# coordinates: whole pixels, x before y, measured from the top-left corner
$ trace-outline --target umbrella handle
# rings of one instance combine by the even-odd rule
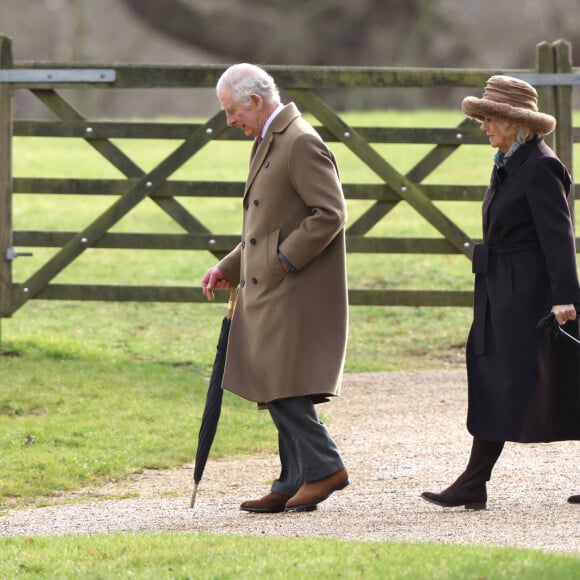
[[[231,288],[230,290],[230,294],[226,316],[227,320],[231,320],[232,317],[235,309],[235,307],[237,296],[237,289],[235,288]]]
[[[228,320],[232,318],[235,307],[237,296],[237,288],[230,288],[230,294],[227,311],[226,317]],[[212,289],[207,289],[207,298],[209,302],[213,302],[216,298]]]

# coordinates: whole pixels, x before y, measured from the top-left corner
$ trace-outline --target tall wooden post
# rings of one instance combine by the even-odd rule
[[[547,42],[542,42],[536,45],[536,72],[541,73],[555,73],[554,53],[551,44]],[[542,112],[552,115],[557,118],[556,113],[555,94],[554,87],[550,86],[537,86],[539,101],[539,107]],[[552,134],[545,137],[545,141],[550,147],[554,148],[554,135]]]
[[[555,100],[556,116],[558,124],[555,136],[555,150],[561,160],[572,174],[573,168],[573,125],[572,86],[566,86],[560,85],[555,87]],[[559,40],[553,43],[553,48],[555,68],[558,73],[572,73],[572,57],[571,44],[564,40]],[[574,203],[575,197],[573,185],[569,196],[568,202],[572,216],[572,221],[574,224]]]
[[[7,258],[7,249],[12,246],[12,115],[12,86],[7,83],[0,83],[0,349],[1,347],[1,322],[3,317],[10,317],[12,312],[11,304],[12,276],[11,262]],[[0,68],[4,69],[13,67],[11,39],[5,36],[0,35]]]
[[[538,87],[538,91],[540,103],[540,108],[543,112],[553,115],[557,120],[557,129],[552,135],[546,136],[546,141],[555,151],[571,173],[573,169],[573,130],[572,107],[572,87],[558,85]],[[540,73],[572,73],[571,50],[570,42],[559,40],[553,43],[544,42],[537,44],[536,59],[536,71]],[[573,222],[574,224],[574,189],[573,186],[568,201]]]

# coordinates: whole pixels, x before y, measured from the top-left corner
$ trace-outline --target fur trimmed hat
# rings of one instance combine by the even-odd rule
[[[488,79],[482,98],[470,97],[464,98],[462,102],[462,110],[466,116],[482,121],[486,118],[497,119],[518,125],[528,127],[536,132],[546,135],[552,132],[556,126],[556,119],[552,116],[538,111],[537,100],[537,92],[533,86],[522,80],[503,75],[494,75]]]

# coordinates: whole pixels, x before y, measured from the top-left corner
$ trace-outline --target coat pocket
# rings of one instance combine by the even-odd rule
[[[268,234],[267,245],[267,258],[269,270],[273,282],[278,283],[285,278],[286,272],[280,262],[278,255],[279,242],[280,230],[278,229]]]

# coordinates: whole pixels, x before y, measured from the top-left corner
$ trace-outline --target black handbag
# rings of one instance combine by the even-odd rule
[[[539,320],[536,328],[539,330],[544,330],[550,327],[556,337],[562,336],[569,341],[579,346],[580,346],[580,339],[572,334],[565,328],[567,325],[560,326],[557,322],[554,313],[551,312]],[[576,312],[580,317],[580,305],[575,305]]]

